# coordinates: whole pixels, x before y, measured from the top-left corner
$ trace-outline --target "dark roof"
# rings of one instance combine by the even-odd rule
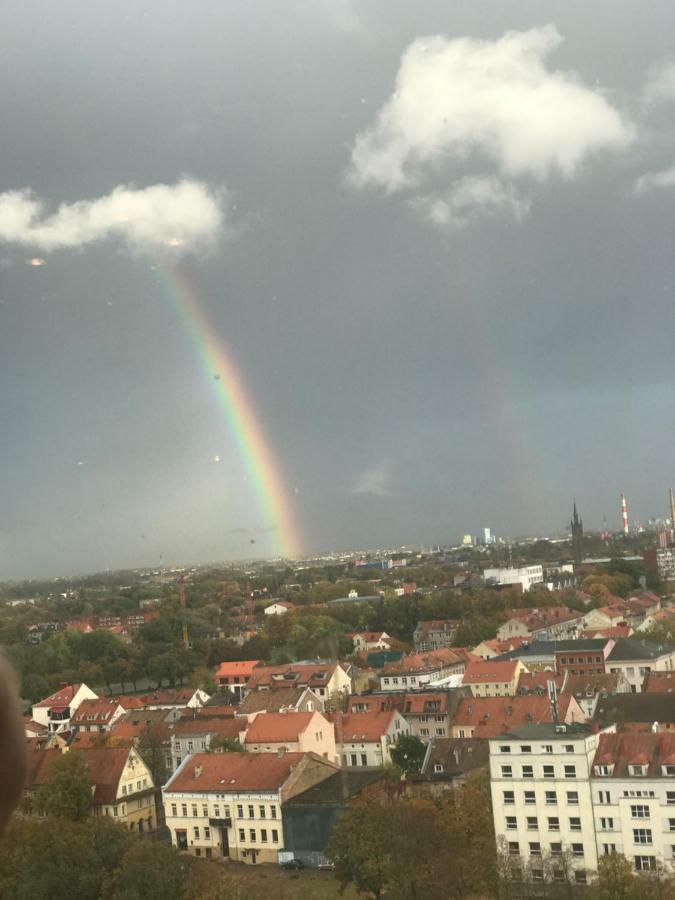
[[[606,645],[609,639],[595,639],[564,640],[556,641],[533,641],[493,658],[493,661],[509,660],[540,656],[549,656],[553,658],[556,652],[565,652],[585,650],[602,650]]]
[[[655,721],[661,723],[675,723],[675,704],[671,695],[665,694],[625,693],[600,699],[593,719],[602,725],[616,723],[620,725],[627,722],[647,723],[651,724]]]
[[[381,768],[366,768],[358,770],[343,770],[286,801],[285,805],[303,806],[308,805],[341,805],[357,795],[365,788],[385,778],[385,774]]]
[[[624,638],[617,641],[607,658],[608,662],[626,661],[657,658],[664,655],[675,651],[675,646],[662,644],[639,640],[632,638]]]
[[[586,737],[592,733],[591,726],[583,724],[566,724],[562,731],[563,726],[557,726],[550,722],[549,723],[527,724],[519,726],[512,730],[498,735],[495,739],[509,738],[514,739],[552,739],[565,740],[571,738]]]
[[[373,651],[368,653],[366,657],[366,666],[376,669],[379,669],[384,667],[386,663],[400,661],[403,656],[403,650],[392,649],[391,650],[381,651]]]
[[[293,708],[308,689],[304,687],[296,688],[290,686],[272,691],[253,691],[246,696],[239,706],[237,712],[243,715],[256,712],[277,712],[284,708]]]
[[[421,775],[427,779],[443,781],[478,769],[487,767],[489,762],[489,745],[487,740],[470,738],[432,738],[424,763]],[[436,764],[440,764],[444,767],[442,772],[435,772]]]

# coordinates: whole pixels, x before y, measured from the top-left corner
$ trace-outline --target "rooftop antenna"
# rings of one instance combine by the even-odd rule
[[[551,711],[552,721],[555,726],[559,725],[559,719],[557,701],[557,690],[555,682],[552,678],[547,681],[547,690]]]

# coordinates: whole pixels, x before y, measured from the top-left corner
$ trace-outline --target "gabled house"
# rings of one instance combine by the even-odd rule
[[[675,671],[675,646],[654,643],[633,638],[617,640],[606,660],[606,668],[610,673],[622,673],[630,685],[631,691],[640,693],[646,675],[652,671]]]
[[[235,752],[220,754],[197,754],[184,762],[163,789],[164,810],[173,846],[199,856],[209,858],[224,857],[251,864],[279,862],[278,853],[284,849],[282,809],[284,803],[316,784],[333,776],[339,769],[335,764],[313,754],[292,753],[264,754]]]
[[[588,719],[592,719],[600,700],[618,693],[624,693],[630,691],[630,687],[621,674],[606,673],[602,674],[574,675],[566,673],[564,683],[559,693],[570,694],[574,696]]]
[[[515,696],[519,678],[522,672],[526,671],[524,664],[519,660],[496,661],[492,660],[487,661],[482,660],[469,663],[464,671],[462,685],[470,688],[474,697]]]
[[[355,632],[349,632],[347,635],[352,641],[355,653],[392,649],[391,638],[385,631],[357,631]]]
[[[143,833],[156,829],[155,788],[150,770],[134,748],[89,747],[67,752],[80,753],[87,765],[88,776],[92,789],[93,815],[110,817],[129,829]],[[28,772],[26,782],[26,807],[29,814],[40,815],[41,811],[36,805],[36,793],[51,777],[54,764],[61,755],[60,750],[38,750],[28,754]]]
[[[81,683],[71,684],[72,685],[63,684],[58,691],[32,706],[32,718],[36,723],[46,726],[51,732],[60,732],[69,729],[71,716],[76,712],[81,702],[86,699],[99,700],[98,695],[85,684]]]
[[[260,662],[260,660],[246,660],[242,661],[232,661],[222,662],[216,671],[215,675],[215,679],[217,686],[228,690],[234,694],[236,699],[240,700],[245,693],[248,681],[254,669]]]
[[[101,732],[110,731],[114,725],[126,712],[118,701],[105,699],[85,699],[80,704],[75,712],[71,715],[70,728],[77,732]]]
[[[491,639],[486,639],[476,646],[473,651],[473,653],[483,659],[492,659],[501,655],[509,652],[521,646],[528,640],[528,636],[517,636],[505,640]]]
[[[325,660],[323,661],[308,661],[285,664],[277,666],[256,666],[249,679],[248,686],[250,691],[271,690],[282,688],[309,688],[325,702],[330,701],[334,702],[351,693],[352,685],[351,677],[340,662]]]
[[[196,753],[209,751],[213,743],[223,739],[234,741],[240,741],[243,722],[233,717],[227,718],[216,718],[186,717],[167,725],[167,731],[169,738],[171,761],[170,772],[176,771],[186,758]]]
[[[550,641],[575,638],[582,627],[583,614],[563,606],[556,606],[530,609],[522,609],[518,608],[507,610],[503,615],[505,622],[497,631],[496,636],[498,640],[505,640],[515,637],[525,637],[535,641]]]
[[[391,762],[391,749],[396,743],[401,735],[410,733],[409,725],[400,713],[395,710],[390,711],[338,714],[330,714],[335,726],[336,746],[342,764],[345,768],[368,767],[382,767]]]
[[[295,608],[295,604],[289,601],[282,600],[280,601],[276,601],[264,608],[264,613],[266,616],[275,615],[284,615]]]
[[[445,738],[430,739],[419,777],[414,779],[414,783],[419,783],[425,792],[429,791],[435,795],[465,783],[468,777],[478,771],[489,768],[489,746],[487,741],[481,739]]]
[[[430,683],[454,674],[463,674],[467,665],[467,655],[458,648],[443,648],[439,650],[422,653],[415,653],[407,655],[397,662],[386,663],[380,675],[380,689],[386,691],[397,690],[404,691],[422,689],[428,687]]]
[[[194,710],[203,707],[209,699],[209,695],[204,691],[198,688],[173,688],[169,689],[159,689],[151,693],[140,695],[118,695],[114,699],[122,705],[125,710],[142,709],[152,710],[169,709],[187,709]]]
[[[332,762],[338,762],[334,729],[332,724],[320,712],[306,712],[268,713],[257,715],[250,725],[239,719],[235,720],[241,727],[240,740],[247,751],[255,753],[300,752],[299,753],[311,752]]]
[[[276,712],[323,712],[325,704],[323,700],[309,688],[279,688],[272,691],[250,691],[236,709],[236,718],[245,717],[250,724],[258,714]]]

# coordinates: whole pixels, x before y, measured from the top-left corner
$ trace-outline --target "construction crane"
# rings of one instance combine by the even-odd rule
[[[186,608],[185,585],[184,576],[181,574],[178,580],[179,599],[181,610],[182,634],[182,639],[185,649],[189,649],[190,646],[186,613]]]

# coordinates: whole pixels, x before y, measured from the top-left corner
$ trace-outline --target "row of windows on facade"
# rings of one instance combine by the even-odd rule
[[[657,857],[650,855],[638,854],[633,857],[635,869],[639,871],[655,871],[657,867]],[[543,855],[540,842],[528,842],[529,856],[537,859]],[[520,857],[521,851],[519,841],[508,841],[508,855]],[[550,843],[549,850],[552,857],[560,857],[563,853],[562,843]],[[602,855],[608,856],[617,852],[616,843],[602,843]],[[573,843],[570,848],[573,857],[580,858],[584,857],[583,844]],[[671,845],[671,858],[675,859],[675,845]],[[536,869],[532,869],[532,876],[535,877]]]
[[[633,828],[634,844],[652,844],[652,829],[644,828]],[[615,826],[615,821],[613,817],[600,817],[598,830],[607,831],[619,830]],[[560,832],[560,819],[556,816],[548,816],[546,820],[547,831]],[[539,821],[537,816],[526,816],[526,830],[539,830]],[[582,831],[581,819],[577,817],[570,817],[568,821],[569,831]],[[506,830],[517,830],[518,826],[517,816],[506,816]],[[675,818],[670,818],[664,822],[664,830],[675,834]],[[632,813],[632,818],[649,818],[649,811],[648,807],[631,807],[632,810],[644,810],[645,814],[641,816]]]
[[[624,798],[643,797],[647,799],[655,798],[655,791],[626,791],[622,792]],[[544,793],[545,805],[556,805],[559,801],[555,790],[546,790]],[[531,805],[536,804],[536,794],[534,790],[525,790],[523,794],[524,804]],[[598,804],[612,804],[611,792],[602,790],[598,794]],[[568,805],[579,805],[578,791],[567,791],[566,796]],[[511,790],[503,791],[504,805],[515,804],[515,792]],[[666,791],[666,805],[675,805],[675,791]],[[649,817],[649,806],[631,806],[631,809],[647,809],[647,815],[638,817]]]
[[[534,778],[534,767],[531,765],[521,765],[521,778],[528,779]],[[551,779],[555,778],[555,767],[552,765],[542,765],[542,777]],[[576,778],[576,766],[572,764],[570,765],[564,765],[564,776],[567,780]],[[501,765],[501,772],[502,778],[513,778],[513,767],[510,765]]]
[[[148,787],[147,778],[142,778],[144,779],[136,781],[136,791],[140,791]],[[124,795],[133,793],[134,791],[133,783],[128,785],[124,784],[122,787],[122,794]]]
[[[548,744],[540,745],[540,753],[552,754],[554,751],[554,745]],[[512,746],[510,745],[504,744],[499,746],[500,753],[507,754],[512,753]],[[520,745],[519,748],[520,753],[532,753],[532,745],[527,744],[525,745]],[[565,753],[573,753],[575,748],[572,744],[563,745]]]
[[[116,805],[111,807],[103,807],[103,815],[117,817],[121,815],[122,817],[126,815],[127,805],[123,803],[121,806]],[[130,810],[136,809],[140,809],[144,807],[153,805],[154,802],[152,797],[149,796],[144,798],[140,798],[136,801],[131,801]]]
[[[237,818],[256,818],[255,809],[255,805],[252,804],[247,806],[247,816],[245,816],[243,803],[236,806],[236,814]],[[265,805],[258,805],[258,818],[264,819],[268,818]],[[213,818],[217,819],[221,819],[221,808],[219,804],[213,805]],[[190,816],[194,818],[199,817],[198,804],[192,803]],[[277,806],[269,806],[269,819],[277,819]],[[230,819],[230,809],[228,805],[222,806],[222,818],[226,819]],[[209,818],[209,809],[208,804],[202,804],[202,817]],[[175,803],[171,803],[171,815],[178,818],[178,805]],[[184,818],[188,816],[188,805],[184,802],[181,806],[181,814]]]

